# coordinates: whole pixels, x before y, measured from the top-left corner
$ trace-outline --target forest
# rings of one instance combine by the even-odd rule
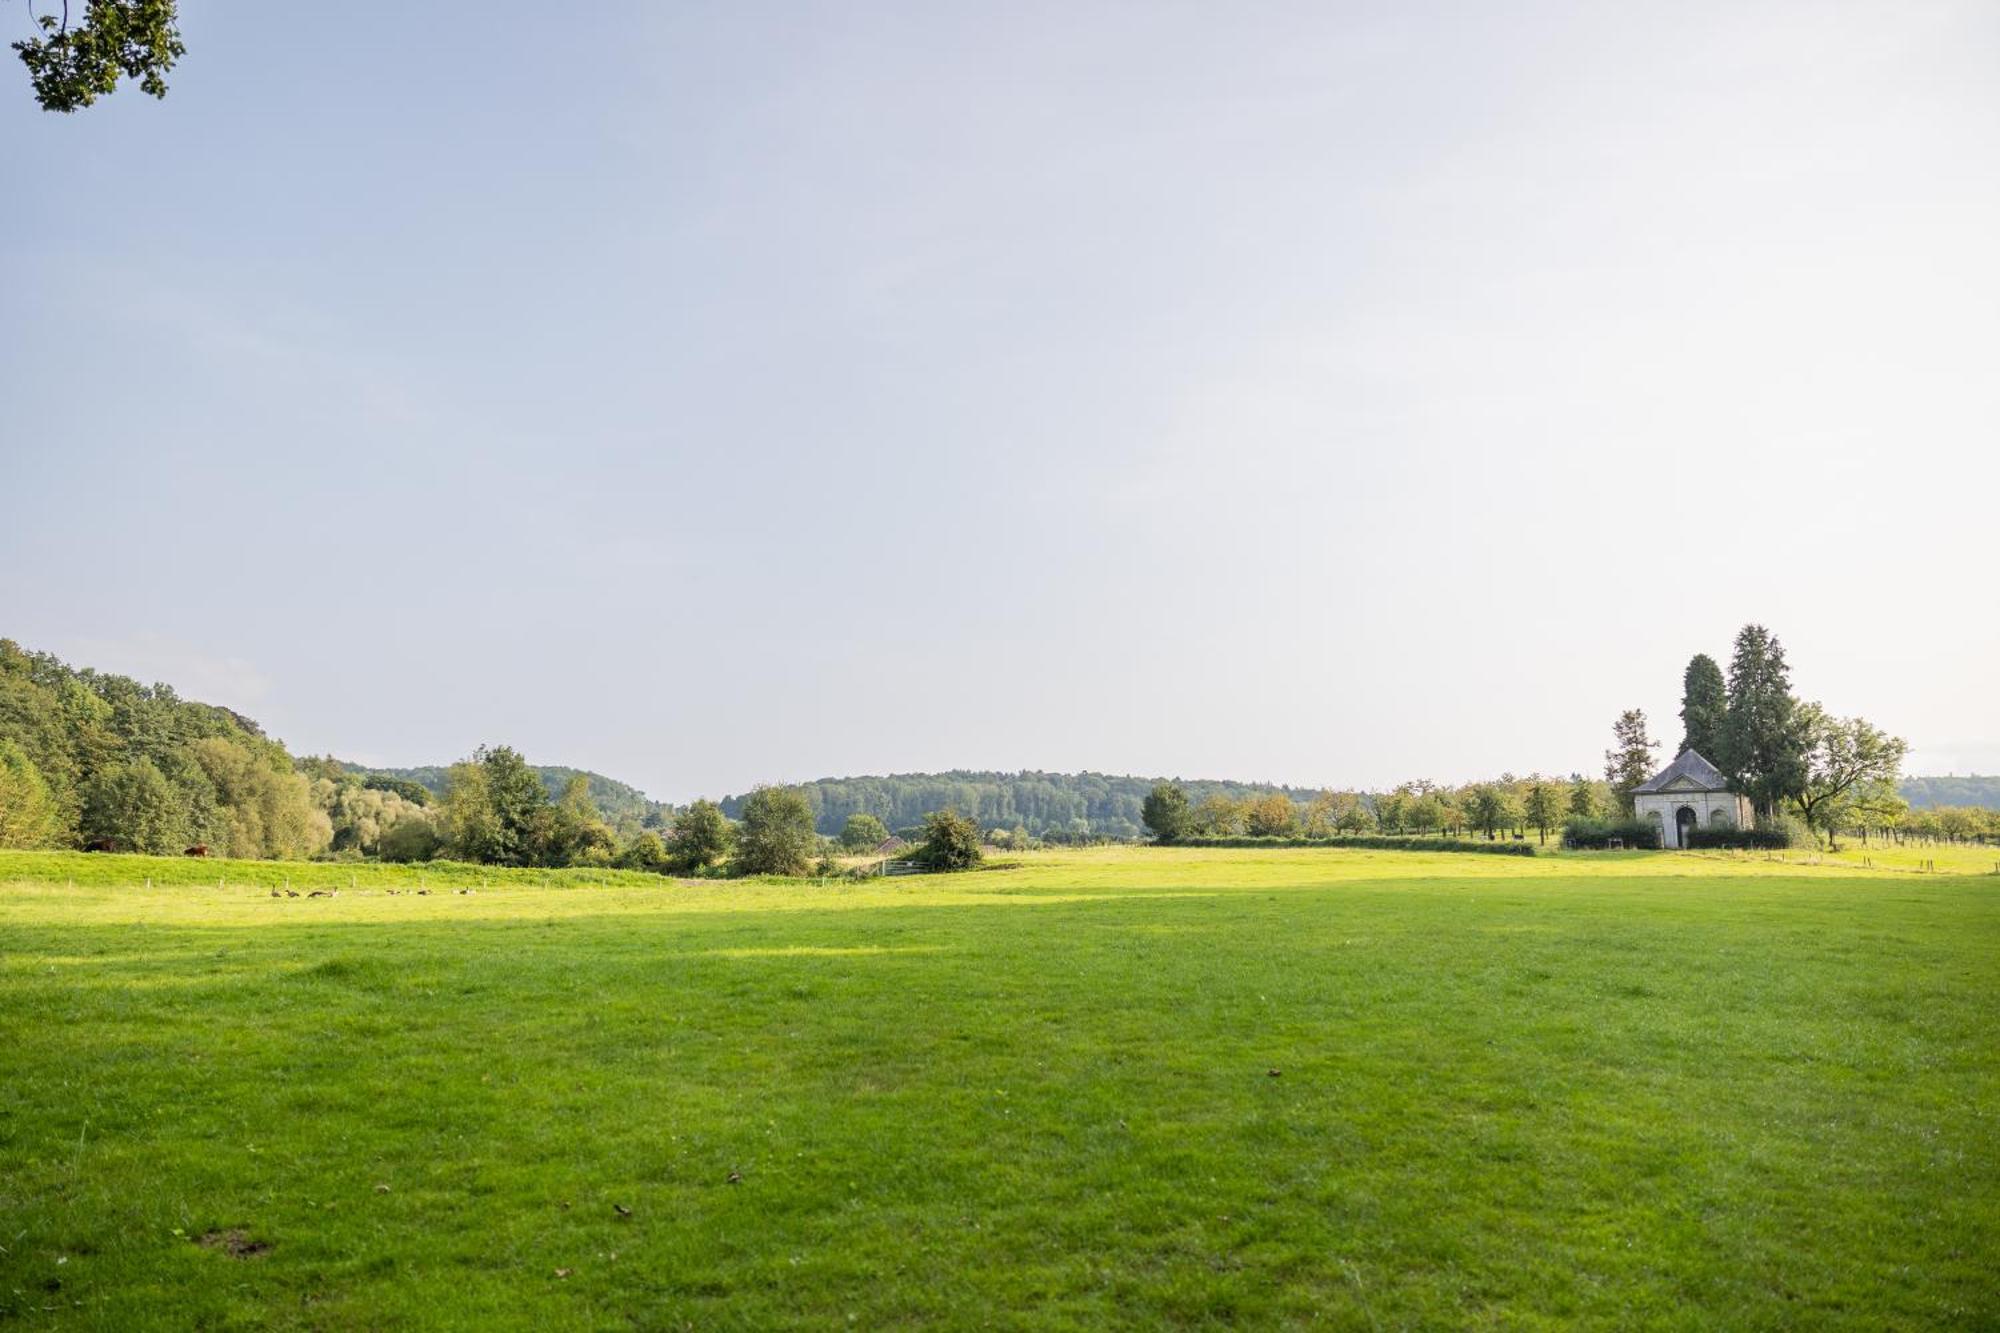
[[[989,830],[1006,830],[1050,842],[1120,841],[1143,837],[1142,804],[1159,779],[1094,773],[1001,772],[960,770],[941,773],[831,778],[796,784],[814,813],[816,827],[822,834],[837,835],[852,815],[865,814],[877,818],[890,830],[906,831],[920,824],[928,812],[951,808]],[[1248,802],[1275,794],[1302,805],[1321,793],[1268,784],[1199,780],[1182,783],[1193,798]],[[719,802],[724,812],[734,818],[746,797],[733,795]]]

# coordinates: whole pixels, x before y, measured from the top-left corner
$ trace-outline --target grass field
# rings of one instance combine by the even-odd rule
[[[1982,853],[1911,852],[1908,864],[1629,854],[1522,859],[1379,852],[1114,849],[1028,855],[1015,870],[856,884],[677,883],[629,875],[591,886],[477,872],[416,897],[413,870],[258,868],[342,887],[335,899],[278,898],[234,868],[123,858],[0,856],[0,1094],[0,1325],[107,1328],[478,1328],[1176,1325],[1825,1327],[1995,1327],[2000,1317],[2000,888]]]

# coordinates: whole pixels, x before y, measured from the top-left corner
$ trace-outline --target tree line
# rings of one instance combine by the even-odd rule
[[[1631,792],[1661,761],[1640,709],[1619,718],[1603,778],[1512,774],[1455,786],[1417,779],[1380,793],[1104,775],[965,771],[826,780],[670,808],[621,783],[580,770],[532,766],[509,746],[485,746],[457,765],[373,771],[328,758],[295,759],[253,721],[228,709],[182,699],[170,688],[79,668],[0,639],[0,846],[81,846],[173,854],[192,847],[240,857],[360,857],[412,862],[439,858],[522,866],[613,866],[682,874],[792,873],[835,866],[836,855],[870,852],[894,833],[927,850],[946,811],[989,846],[1153,838],[1334,837],[1367,834],[1549,839],[1631,813]],[[2000,812],[1967,806],[1912,810],[1892,786],[1903,744],[1860,719],[1841,719],[1792,697],[1783,647],[1759,626],[1740,633],[1729,671],[1698,655],[1684,673],[1682,744],[1704,752],[1781,824],[1791,819],[1818,832],[1958,839],[2000,837]]]
[[[888,829],[908,833],[920,826],[928,812],[952,808],[988,831],[1004,831],[1012,840],[1060,843],[1127,841],[1143,836],[1142,806],[1156,779],[1089,772],[1070,774],[1023,771],[1014,773],[964,770],[940,773],[831,778],[797,784],[814,812],[816,829],[836,837],[855,813],[873,816]],[[1318,793],[1268,784],[1196,781],[1182,784],[1197,801],[1213,794],[1234,801],[1252,801],[1275,793],[1301,802]],[[733,796],[721,800],[723,810],[734,817],[746,797]]]
[[[1505,774],[1493,779],[1449,787],[1423,778],[1405,782],[1385,792],[1325,791],[1300,800],[1279,791],[1248,799],[1213,793],[1195,800],[1186,785],[1171,780],[1155,783],[1142,805],[1142,822],[1154,840],[1168,843],[1245,837],[1330,839],[1368,835],[1509,838],[1545,843],[1572,818],[1595,819],[1612,806],[1609,785],[1578,773],[1565,777]]]

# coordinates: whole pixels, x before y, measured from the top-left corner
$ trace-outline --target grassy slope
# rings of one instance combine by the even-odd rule
[[[1999,1317],[2000,880],[1648,855],[1530,860],[1378,853],[1126,850],[1036,855],[1019,871],[836,887],[639,882],[583,891],[514,885],[422,898],[351,889],[334,900],[271,900],[262,888],[0,887],[0,1316],[95,1327],[704,1326],[1272,1322],[1638,1322],[1685,1326],[1993,1324]],[[236,1259],[190,1239],[235,1227],[272,1248]]]

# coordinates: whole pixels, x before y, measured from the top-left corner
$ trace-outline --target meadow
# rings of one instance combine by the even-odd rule
[[[430,868],[359,868],[0,853],[0,1325],[83,1328],[658,1328],[1324,1326],[1995,1327],[2000,1313],[2000,893],[1989,850],[1911,849],[1800,857],[1612,853],[1522,859],[1399,852],[1118,848],[1025,854],[1007,869],[859,883],[696,882]],[[337,897],[270,897],[283,880]]]

